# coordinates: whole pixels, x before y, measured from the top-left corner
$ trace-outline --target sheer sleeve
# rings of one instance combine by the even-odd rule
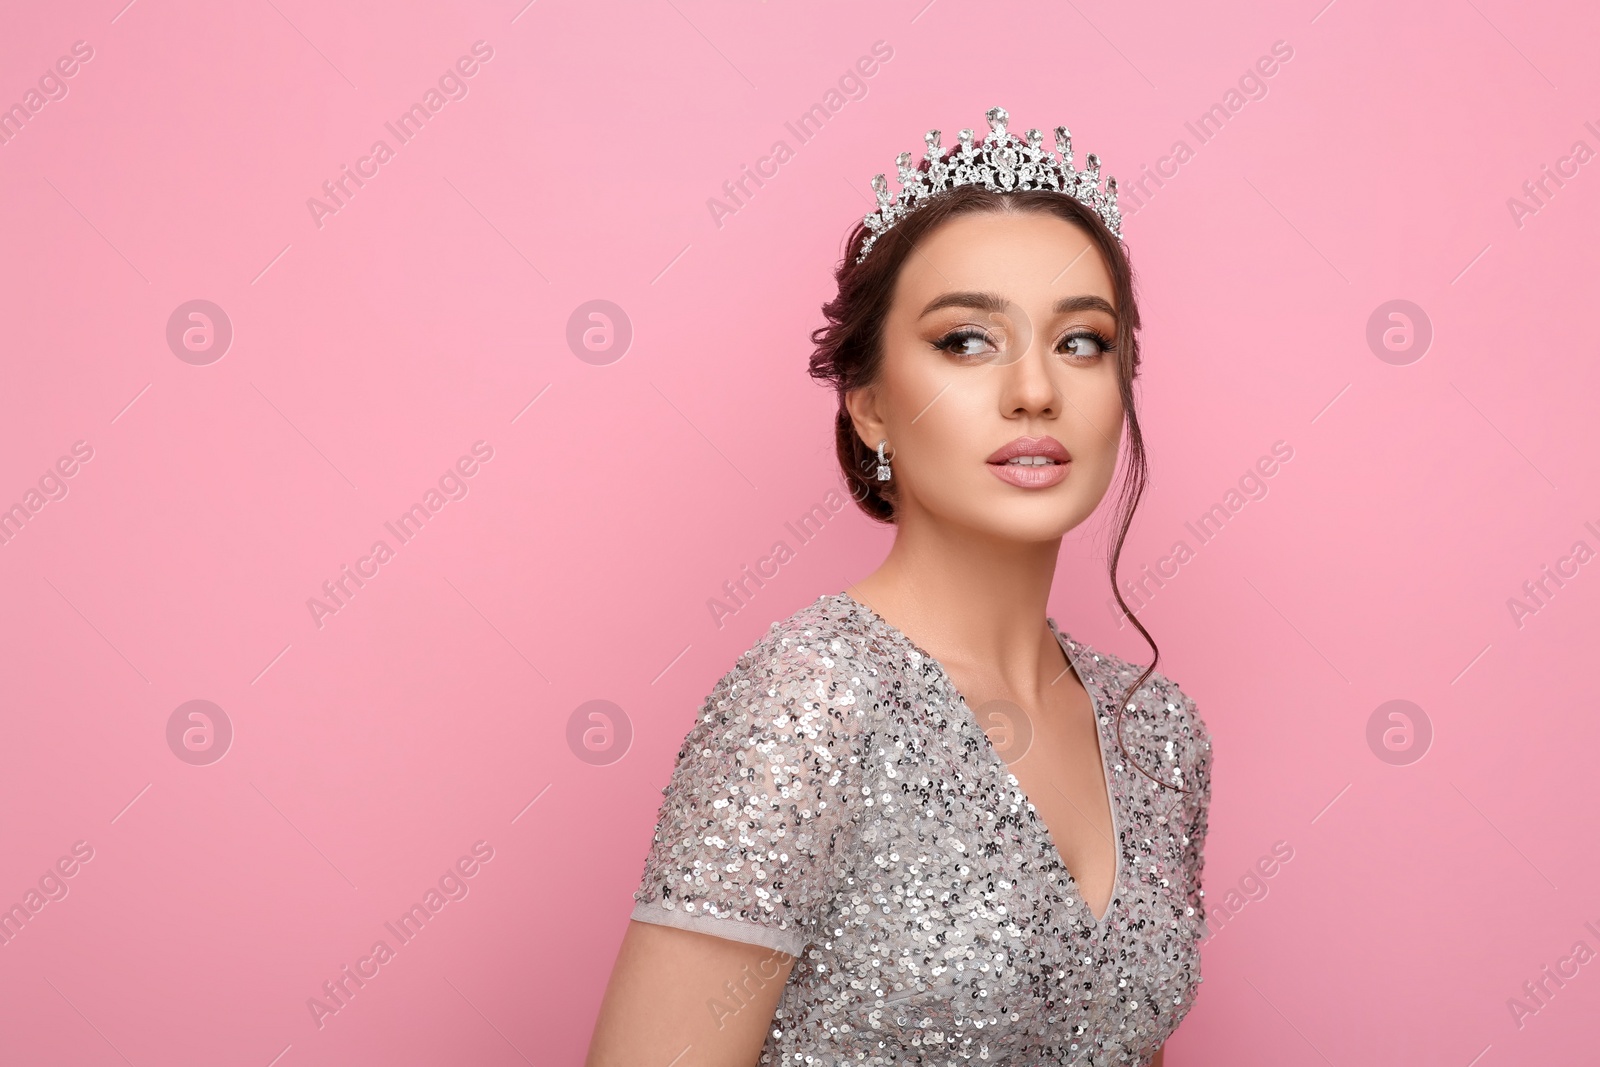
[[[858,838],[858,797],[862,788],[861,723],[870,703],[862,683],[840,662],[841,642],[814,635],[773,632],[746,653],[713,689],[685,740],[666,789],[632,918],[770,947],[798,956],[845,880]]]
[[[1184,694],[1183,703],[1187,714],[1192,756],[1189,762],[1189,781],[1184,784],[1195,791],[1184,803],[1182,854],[1188,906],[1193,909],[1203,938],[1206,930],[1206,908],[1203,893],[1204,845],[1208,830],[1211,785],[1212,749],[1209,731],[1200,715],[1193,699]]]

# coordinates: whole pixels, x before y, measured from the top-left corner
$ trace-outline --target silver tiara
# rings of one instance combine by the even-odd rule
[[[1028,129],[1025,141],[1007,131],[1008,113],[998,106],[985,112],[990,129],[980,144],[975,145],[971,128],[959,131],[958,146],[946,152],[940,145],[940,130],[929,130],[925,136],[926,151],[922,162],[913,165],[911,152],[901,152],[896,160],[900,192],[891,199],[885,175],[880,173],[871,180],[879,209],[862,220],[869,233],[855,262],[861,262],[878,238],[936,194],[963,185],[976,184],[1000,192],[1042,189],[1066,193],[1095,212],[1112,234],[1120,239],[1121,215],[1116,197],[1116,178],[1107,176],[1102,190],[1098,156],[1089,153],[1084,171],[1074,170],[1070,131],[1062,125],[1053,130],[1059,159],[1043,147],[1043,136],[1038,129]]]

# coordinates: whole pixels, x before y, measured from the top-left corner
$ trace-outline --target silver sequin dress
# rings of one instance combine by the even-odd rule
[[[864,605],[843,593],[822,597],[770,629],[714,687],[677,756],[631,917],[774,948],[798,957],[779,1002],[759,1063],[816,1066],[842,1064],[1143,1065],[1185,1017],[1197,993],[1205,912],[1201,884],[1211,765],[1210,735],[1192,700],[1157,671],[1124,713],[1123,739],[1145,770],[1194,792],[1161,789],[1128,763],[1117,746],[1112,718],[1116,701],[1143,669],[1079,643],[1048,621],[1094,703],[1118,849],[1113,894],[1100,921],[1085,904],[1034,808],[939,663]],[[758,968],[730,983],[706,1007],[718,1022],[737,1011],[762,979]]]

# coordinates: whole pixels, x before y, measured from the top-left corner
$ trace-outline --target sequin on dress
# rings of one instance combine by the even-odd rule
[[[762,1050],[760,1064],[1144,1065],[1188,1013],[1198,989],[1205,913],[1201,882],[1211,767],[1210,735],[1192,700],[1157,671],[1123,713],[1123,741],[1147,771],[1192,793],[1160,788],[1127,762],[1114,737],[1114,704],[1143,669],[1075,641],[1048,621],[1094,704],[1119,853],[1111,900],[1098,922],[1080,895],[1033,806],[939,663],[864,605],[842,593],[822,597],[772,628],[719,680],[686,738],[667,787],[632,917],[782,950],[797,957]],[[732,986],[707,1006],[713,1018],[739,1009],[740,991]]]

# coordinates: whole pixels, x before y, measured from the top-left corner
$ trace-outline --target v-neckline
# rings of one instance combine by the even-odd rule
[[[966,723],[982,737],[990,757],[1032,810],[1033,819],[1054,863],[1059,867],[1096,932],[1102,931],[1117,901],[1123,874],[1121,826],[1109,767],[1105,734],[1101,727],[1100,701],[1093,673],[1082,668],[1071,646],[1078,643],[1059,628],[1052,617],[1046,615],[1046,621],[1090,701],[1104,788],[1112,823],[1112,839],[1115,861],[1113,879],[1104,912],[1097,918],[1084,896],[1081,887],[1065,862],[1041,814],[1002,755],[996,750],[961,692],[940,661],[915,643],[902,631],[847,591],[837,594],[883,628],[894,638],[931,663],[944,687],[965,714]]]

